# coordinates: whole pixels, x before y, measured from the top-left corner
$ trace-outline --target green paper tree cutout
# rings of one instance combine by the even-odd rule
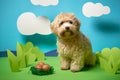
[[[113,73],[114,74],[119,72],[120,66],[120,49],[115,47],[111,49],[107,48],[104,48],[101,52],[97,52],[96,55],[98,56],[100,64],[100,67],[106,71],[110,73]]]
[[[43,52],[38,49],[40,48],[33,46],[34,45],[30,42],[27,42],[26,45],[22,44],[21,44],[17,42],[17,50],[16,51],[17,55],[16,56],[9,50],[7,50],[7,53],[10,65],[11,69],[12,72],[16,72],[20,71],[20,68],[24,68],[27,67],[36,61],[40,61],[44,60],[44,56],[45,57]]]

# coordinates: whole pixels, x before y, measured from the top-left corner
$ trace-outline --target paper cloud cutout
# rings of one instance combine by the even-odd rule
[[[17,26],[20,33],[24,35],[32,35],[38,33],[38,34],[47,35],[52,33],[50,27],[50,20],[46,17],[43,16],[37,17],[32,13],[30,12],[26,12],[22,14],[18,17],[17,24]]]
[[[82,8],[82,13],[83,11],[84,16],[89,17],[93,17],[91,16],[96,17],[98,17],[105,14],[109,14],[110,12],[110,8],[108,6],[104,6],[100,3],[97,3],[95,4],[91,2],[88,2],[84,4]]]
[[[47,6],[52,5],[57,5],[58,4],[58,0],[31,0],[31,3],[35,5]]]

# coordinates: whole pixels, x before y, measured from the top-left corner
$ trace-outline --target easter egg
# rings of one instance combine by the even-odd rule
[[[38,65],[37,65],[34,67],[38,70],[41,70],[42,68],[42,66]]]
[[[49,71],[50,70],[50,66],[48,64],[44,64],[46,65],[43,65],[42,69],[45,71]]]
[[[43,62],[39,62],[38,65],[42,67],[45,63]]]

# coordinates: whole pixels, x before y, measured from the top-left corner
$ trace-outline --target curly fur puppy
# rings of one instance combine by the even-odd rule
[[[64,70],[69,69],[74,72],[80,71],[85,65],[94,65],[95,63],[95,57],[93,57],[92,53],[92,49],[89,39],[79,31],[80,27],[80,21],[73,15],[75,14],[69,13],[62,13],[58,15],[52,23],[51,25],[51,29],[55,35],[57,35],[58,39],[57,37],[57,50],[59,54],[61,62],[61,69]]]

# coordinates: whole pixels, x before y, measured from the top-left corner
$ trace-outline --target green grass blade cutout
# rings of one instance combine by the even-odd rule
[[[44,54],[42,51],[40,51],[38,47],[34,47],[32,50],[32,53],[36,55],[37,60],[40,61],[44,60],[45,55]]]
[[[17,41],[17,56],[18,60],[22,60],[20,59],[24,56],[21,55],[23,55],[23,51],[21,46]]]
[[[25,55],[26,65],[28,66],[34,62],[35,62],[36,58],[35,54],[33,54],[31,53],[32,49],[33,48],[29,49],[25,54],[27,55]]]
[[[96,54],[99,59],[100,65],[100,66],[103,70],[104,68],[107,63],[108,59],[105,57],[104,56],[104,55],[99,52],[96,53]]]
[[[18,63],[20,67],[21,68],[25,68],[26,66],[25,55],[23,50],[21,44],[20,45],[17,41],[17,55]]]
[[[104,48],[101,53],[104,57],[108,59],[109,58],[111,54],[110,55],[111,50],[108,48]]]
[[[25,45],[23,44],[19,44],[21,47],[22,48],[22,52],[25,52]]]
[[[36,58],[35,54],[33,54],[29,53],[31,54],[26,55],[26,60],[27,66],[31,65],[34,61],[35,63]]]
[[[24,68],[27,67],[26,62],[25,56],[22,55],[21,57],[22,57],[20,61],[18,62],[20,67],[20,68]]]
[[[25,52],[26,52],[30,51],[28,50],[34,47],[33,46],[32,42],[27,42],[25,46]]]
[[[12,72],[18,72],[19,70],[19,66],[17,58],[10,50],[7,50],[8,60],[9,58],[10,67]]]

